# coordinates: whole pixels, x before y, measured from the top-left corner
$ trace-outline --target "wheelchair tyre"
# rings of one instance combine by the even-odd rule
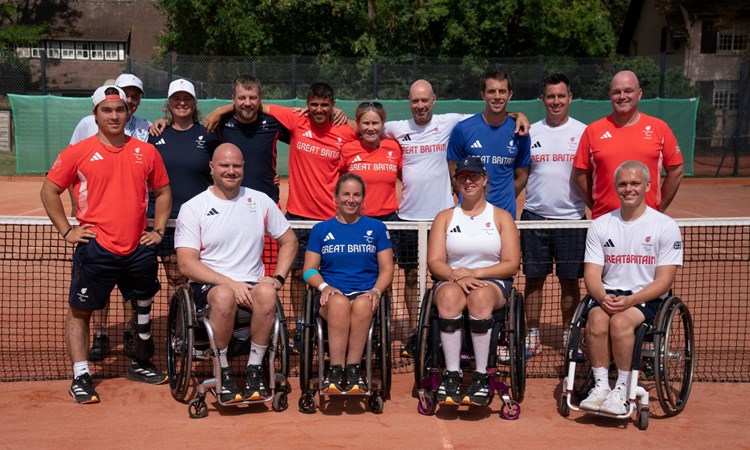
[[[570,407],[568,404],[567,400],[567,396],[566,394],[562,394],[559,401],[558,406],[558,411],[562,417],[569,417],[570,413]]]
[[[298,407],[300,412],[307,414],[312,414],[316,412],[316,407],[314,398],[314,394],[307,392],[301,396],[298,402]]]
[[[380,414],[383,412],[384,404],[384,399],[381,393],[375,393],[370,396],[368,400],[368,408],[372,413],[376,414]]]
[[[673,416],[682,412],[688,400],[691,390],[693,378],[695,361],[694,354],[694,334],[692,317],[687,307],[679,298],[672,297],[667,299],[661,309],[658,318],[656,333],[654,339],[657,395],[661,406],[666,415]]]
[[[501,418],[508,420],[517,420],[520,416],[521,407],[519,402],[511,399],[509,402],[504,402],[499,413]]]
[[[383,400],[389,400],[392,382],[391,336],[390,301],[390,296],[386,293],[381,301],[380,310],[381,317],[380,324],[380,334],[381,340],[380,345],[381,373],[383,392]]]
[[[418,402],[418,410],[419,414],[424,415],[434,415],[436,411],[436,398],[435,393],[421,389],[420,393],[424,395],[424,399],[419,401]]]
[[[204,398],[199,397],[191,400],[188,404],[188,410],[190,418],[196,419],[199,418],[205,418],[208,414],[208,410],[207,405]]]
[[[167,370],[171,394],[175,400],[182,402],[187,400],[191,376],[194,335],[194,307],[187,288],[181,287],[175,293],[170,301],[167,330]]]
[[[511,388],[513,399],[519,403],[523,401],[525,391],[526,375],[525,342],[525,324],[522,294],[518,293],[515,288],[511,290],[508,318],[509,325],[508,328],[508,342],[510,361],[509,367]]]
[[[648,428],[649,418],[649,412],[647,407],[643,409],[639,409],[637,418],[636,423],[636,427],[641,430],[645,430]]]
[[[579,320],[586,303],[587,297],[578,304],[573,317],[573,323],[569,325],[568,340],[566,343],[564,369],[566,377],[569,365],[575,362],[576,366],[575,375],[573,385],[573,390],[575,397],[578,401],[582,401],[588,394],[594,383],[593,374],[588,358],[585,357],[582,344],[584,334],[581,321]]]
[[[286,391],[281,391],[283,392],[278,392],[274,394],[272,405],[273,410],[277,412],[281,412],[285,411],[288,407],[288,397]]]
[[[311,388],[310,383],[314,375],[314,367],[317,367],[317,363],[314,350],[315,346],[316,336],[314,316],[314,293],[311,288],[307,288],[303,305],[303,311],[302,348],[300,358],[300,388],[301,392],[306,392]],[[300,400],[300,409],[302,412],[302,397]],[[314,411],[314,401],[313,403],[313,413]]]
[[[431,351],[429,331],[430,317],[430,313],[433,300],[433,289],[427,289],[420,305],[420,309],[418,318],[417,337],[417,352],[414,363],[415,367],[414,373],[415,377],[415,385],[418,390],[422,382],[428,374],[428,370],[432,362],[430,361],[431,355]]]

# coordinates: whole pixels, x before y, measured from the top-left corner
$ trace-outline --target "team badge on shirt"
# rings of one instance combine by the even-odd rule
[[[653,243],[651,241],[652,237],[650,236],[646,236],[643,243],[641,244],[643,247],[645,252],[649,253],[651,252],[653,247]]]
[[[257,210],[257,204],[253,201],[252,197],[248,197],[247,200],[247,204],[246,204],[249,209],[249,211],[254,212]]]
[[[486,222],[484,225],[484,230],[483,230],[486,235],[491,236],[493,235],[495,231],[494,230],[492,227],[492,223],[490,222]]]
[[[364,238],[367,243],[371,245],[374,240],[374,239],[372,235],[373,231],[372,230],[368,230],[365,235]]]
[[[649,140],[651,140],[653,137],[653,133],[652,126],[650,125],[648,125],[643,129],[644,139]]]
[[[142,164],[143,162],[143,155],[140,154],[141,150],[140,151],[140,147],[136,147],[133,155],[135,158],[135,162],[138,163]]]
[[[510,140],[506,148],[508,152],[508,153],[512,155],[516,153],[517,149],[517,144],[516,146],[514,140]]]

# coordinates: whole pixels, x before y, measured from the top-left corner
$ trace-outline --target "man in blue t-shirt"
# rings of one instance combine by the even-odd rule
[[[452,174],[455,170],[456,163],[467,156],[477,156],[481,158],[489,178],[489,185],[486,198],[492,204],[509,212],[516,219],[516,197],[524,189],[529,172],[530,160],[530,136],[520,136],[514,133],[516,121],[507,115],[506,106],[512,95],[512,88],[510,74],[490,67],[482,76],[481,95],[486,103],[484,112],[475,115],[459,123],[454,127],[448,145],[447,154]]]

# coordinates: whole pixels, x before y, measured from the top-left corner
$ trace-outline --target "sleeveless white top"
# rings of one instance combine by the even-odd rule
[[[459,205],[454,207],[453,215],[446,232],[446,241],[447,263],[452,268],[464,267],[470,269],[487,267],[500,262],[501,238],[495,223],[493,205],[487,202],[484,212],[475,217],[470,217],[464,213]]]

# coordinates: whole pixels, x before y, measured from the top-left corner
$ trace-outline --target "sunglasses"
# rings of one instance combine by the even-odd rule
[[[384,107],[382,103],[378,102],[362,102],[359,106],[359,108],[365,109],[370,108],[379,109],[383,109]]]
[[[468,179],[475,183],[483,179],[484,175],[485,174],[474,172],[470,173],[462,173],[455,176],[456,181],[459,183],[463,183]]]

